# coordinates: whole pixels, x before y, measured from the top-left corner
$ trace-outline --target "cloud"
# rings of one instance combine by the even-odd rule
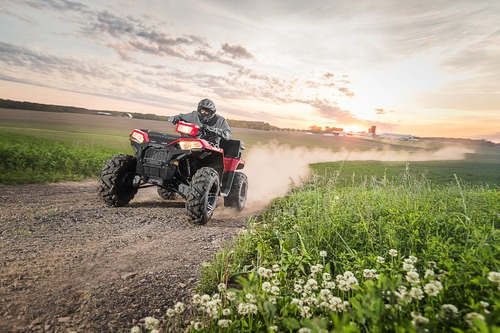
[[[237,59],[252,59],[253,57],[251,53],[244,47],[239,45],[230,45],[226,43],[224,43],[221,48],[223,52],[230,55],[232,58]]]

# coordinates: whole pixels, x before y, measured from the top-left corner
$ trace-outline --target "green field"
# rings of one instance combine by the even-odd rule
[[[184,322],[190,322],[191,331],[212,332],[500,332],[500,148],[488,142],[436,140],[425,142],[406,142],[308,136],[297,133],[284,133],[234,129],[234,136],[245,140],[249,151],[263,144],[324,151],[414,153],[406,160],[348,160],[312,164],[312,176],[303,184],[290,190],[287,195],[273,200],[262,214],[246,219],[246,228],[209,263],[204,264],[198,287],[199,294],[192,299],[192,313],[186,314],[181,303],[168,310],[165,332],[184,332]],[[76,118],[56,114],[20,119],[15,115],[3,113],[0,138],[1,182],[7,184],[81,179],[96,176],[106,157],[118,152],[130,152],[127,135],[133,127],[172,131],[165,123],[80,115]],[[441,161],[437,155],[447,147],[458,143],[468,151],[462,160],[453,160],[443,153]],[[422,152],[434,158],[428,161],[415,159]],[[147,321],[150,333],[155,323],[150,317]]]

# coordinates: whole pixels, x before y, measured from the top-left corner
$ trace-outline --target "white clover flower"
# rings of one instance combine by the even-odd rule
[[[253,294],[247,293],[249,294],[245,294],[247,295],[245,296],[247,300],[251,303],[255,303],[256,301],[256,300]]]
[[[142,333],[142,331],[140,327],[139,326],[135,326],[131,328],[130,333]]]
[[[413,256],[408,256],[410,257],[406,260],[409,260],[410,263],[415,264],[417,263],[418,259],[417,257]]]
[[[434,270],[430,269],[428,269],[425,271],[424,278],[432,277],[436,275],[435,274]]]
[[[218,322],[218,326],[224,328],[228,328],[230,325],[232,321],[228,319],[220,319]]]
[[[376,261],[380,264],[384,264],[385,262],[385,258],[380,256],[377,256]]]
[[[429,323],[429,319],[421,315],[420,313],[413,312],[411,313],[412,319],[413,317],[412,323],[417,329],[422,328],[427,324]]]
[[[258,313],[258,309],[257,305],[250,303],[248,305],[247,303],[248,311],[251,314],[256,314]]]
[[[242,303],[238,304],[238,310],[237,308],[238,314],[243,315],[247,315],[249,312],[249,308],[247,303]]]
[[[338,312],[342,312],[343,308],[343,300],[338,297],[331,297],[329,300],[329,308],[331,311]]]
[[[181,302],[177,302],[174,307],[174,311],[178,314],[180,314],[184,312],[185,308],[185,307],[184,303]]]
[[[424,293],[421,287],[412,287],[410,291],[410,296],[414,299],[419,300],[423,299],[424,295]]]
[[[280,280],[276,279],[272,281],[272,284],[278,286],[281,284]]]
[[[306,286],[310,287],[313,290],[317,290],[318,288],[318,284],[316,280],[314,279],[309,279]]]
[[[269,296],[268,299],[269,302],[275,305],[277,304],[277,298],[274,296]]]
[[[324,281],[322,285],[324,288],[333,289],[337,286],[336,285],[335,282],[331,281]]]
[[[488,273],[488,278],[491,282],[495,283],[500,284],[500,273],[492,271]]]
[[[436,268],[437,267],[437,263],[433,261],[429,261],[428,263],[428,267],[432,269],[432,268]]]
[[[274,325],[273,325],[269,327],[269,330],[273,332],[277,332],[278,330],[278,326]]]
[[[272,271],[275,272],[279,272],[281,269],[279,265],[278,264],[274,264],[272,267]]]
[[[312,330],[308,328],[304,327],[303,327],[299,329],[298,332],[299,333],[312,333]]]
[[[479,304],[484,308],[490,307],[489,306],[490,304],[489,303],[484,301],[480,301]]]
[[[310,311],[312,309],[308,306],[303,306],[299,308],[300,312],[300,315],[304,318],[310,318],[312,315]]]
[[[279,295],[280,293],[280,288],[277,286],[272,286],[271,289],[271,293],[274,295]]]
[[[273,273],[271,269],[267,269],[263,267],[259,267],[258,271],[258,275],[259,275],[266,278],[271,278],[273,277]]]
[[[321,289],[319,294],[321,299],[325,300],[328,300],[332,295],[331,291],[328,289]]]
[[[303,289],[302,285],[299,284],[295,284],[294,287],[294,292],[296,293],[300,293],[304,290]]]
[[[213,294],[212,296],[212,300],[216,300],[220,299],[220,295],[218,294]]]
[[[205,294],[201,296],[200,300],[200,304],[204,305],[209,302],[212,298],[207,294]]]
[[[321,251],[320,250],[319,255],[322,257],[326,257],[327,255],[327,251],[323,251],[325,250]]]
[[[227,300],[232,301],[234,301],[236,298],[236,293],[234,291],[230,291],[226,293],[226,296]]]
[[[311,266],[311,274],[313,275],[322,271],[324,267],[322,266],[324,265],[319,264]]]
[[[305,281],[304,279],[300,279],[296,281],[298,282],[297,283],[302,285],[306,282]]]
[[[192,303],[195,305],[199,304],[201,301],[201,296],[198,294],[194,294],[192,298]]]
[[[403,270],[407,272],[413,271],[417,271],[416,270],[413,264],[409,263],[405,263],[407,262],[403,263]]]
[[[226,284],[224,283],[220,283],[218,286],[218,290],[221,292],[225,291],[227,288]]]
[[[149,316],[145,318],[144,317],[145,324],[145,328],[150,330],[154,329],[158,329],[157,328],[159,324],[159,320],[153,317]]]
[[[424,286],[424,290],[426,294],[433,297],[437,296],[442,289],[443,288],[440,282],[438,281],[431,281]]]
[[[170,308],[168,309],[167,310],[166,314],[168,317],[172,317],[176,314],[175,313],[174,309]]]
[[[270,292],[271,290],[271,283],[266,281],[267,282],[263,282],[262,285],[262,290],[265,292]]]
[[[458,317],[458,309],[455,305],[449,304],[443,304],[441,307],[441,316],[445,318],[449,318],[449,319]]]
[[[223,316],[230,316],[231,314],[231,309],[227,308],[224,308],[222,312]]]
[[[363,276],[368,279],[378,279],[379,275],[375,273],[377,273],[376,269],[364,269],[363,272]]]
[[[323,277],[322,275],[324,281],[330,281],[332,278],[330,274],[331,273],[323,273]]]
[[[204,329],[204,326],[202,322],[195,322],[193,325],[193,329],[196,331],[200,331]]]
[[[388,252],[389,256],[395,257],[398,256],[398,251],[394,249],[390,249]]]
[[[466,318],[467,323],[471,326],[475,325],[474,324],[474,319],[478,319],[482,321],[486,320],[484,316],[480,314],[475,312],[470,312],[472,313],[468,313],[465,318]]]
[[[414,285],[420,283],[419,274],[415,271],[409,271],[406,276],[406,279],[410,284]]]

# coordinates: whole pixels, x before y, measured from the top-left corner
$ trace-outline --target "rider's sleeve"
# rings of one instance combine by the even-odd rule
[[[232,136],[232,132],[226,120],[224,118],[219,127],[221,131],[219,136],[225,140],[230,140]]]

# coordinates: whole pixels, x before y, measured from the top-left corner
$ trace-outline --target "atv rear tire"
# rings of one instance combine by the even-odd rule
[[[158,187],[157,190],[158,193],[161,198],[165,200],[173,200],[177,199],[177,193],[171,190],[163,188],[164,187]]]
[[[207,223],[211,218],[216,207],[220,192],[219,174],[213,168],[203,167],[196,172],[192,178],[190,187],[186,201],[186,208],[189,221],[194,224],[202,225]]]
[[[118,154],[107,160],[100,174],[98,193],[106,204],[110,206],[120,207],[130,203],[128,202],[133,199],[139,188],[133,186],[133,180],[135,176],[136,166],[136,160],[133,156],[122,154]]]
[[[224,199],[224,207],[230,207],[235,208],[239,211],[242,211],[244,208],[247,200],[248,180],[246,175],[240,172],[236,172],[234,176],[233,182],[230,190],[228,194]]]

